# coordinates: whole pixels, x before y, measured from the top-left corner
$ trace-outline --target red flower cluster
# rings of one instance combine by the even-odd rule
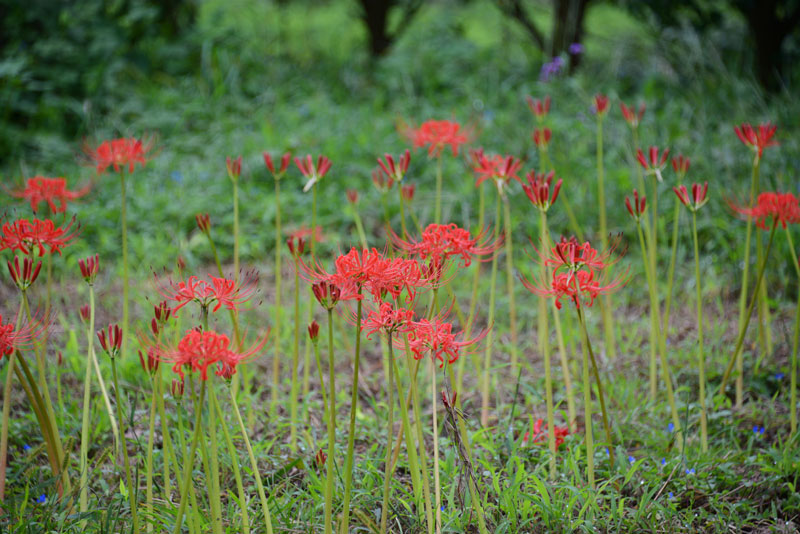
[[[41,202],[46,202],[52,213],[61,213],[66,211],[68,202],[82,197],[86,195],[90,189],[89,184],[76,191],[71,191],[67,189],[66,181],[63,177],[53,178],[38,176],[27,179],[25,189],[18,191],[12,191],[11,195],[17,198],[21,198],[30,202],[31,208],[34,213],[38,212],[38,207]]]
[[[621,102],[620,107],[622,113],[625,120],[630,126],[632,128],[637,128],[641,121],[645,112],[645,104],[641,102],[638,109],[638,113],[633,105],[629,107]]]
[[[238,285],[234,280],[209,276],[210,282],[200,279],[196,276],[190,276],[187,281],[181,281],[175,284],[170,280],[163,282],[158,279],[157,275],[154,276],[158,292],[166,299],[176,303],[172,308],[172,312],[176,314],[183,307],[192,302],[196,302],[206,309],[216,302],[212,312],[216,312],[223,306],[232,311],[238,311],[238,306],[250,300],[257,290],[258,276],[253,270],[245,273]]]
[[[690,165],[690,159],[681,154],[676,157],[672,157],[672,165],[674,170],[678,175],[680,179],[684,178],[688,172]]]
[[[529,94],[526,99],[529,108],[539,122],[543,121],[546,116],[549,112],[551,104],[551,99],[548,94],[543,100],[532,98]]]
[[[365,337],[369,338],[376,332],[381,331],[390,336],[397,332],[407,331],[409,325],[414,317],[414,310],[396,306],[390,302],[381,302],[378,310],[369,310],[362,323],[362,328],[368,331]]]
[[[547,443],[549,433],[546,425],[543,420],[540,418],[535,421],[533,431],[534,432],[533,439],[529,439],[529,432],[526,432],[522,440],[524,446],[530,443]],[[567,435],[569,435],[569,428],[554,425],[553,432],[555,439],[556,450],[563,444]]]
[[[226,168],[229,178],[234,181],[238,179],[241,173],[242,163],[242,157],[241,155],[234,159],[230,157],[231,156],[226,157]]]
[[[282,155],[280,161],[280,165],[277,170],[273,162],[272,155],[265,151],[263,154],[263,158],[266,166],[275,179],[280,179],[284,175],[288,168],[291,159],[291,155],[288,151]]]
[[[479,342],[487,335],[488,330],[483,331],[472,339],[464,339],[464,332],[453,333],[453,323],[446,322],[441,318],[436,318],[432,320],[423,319],[419,321],[409,322],[407,329],[409,346],[415,359],[419,360],[427,354],[438,361],[440,368],[444,366],[445,360],[449,365],[457,361],[463,348]]]
[[[231,342],[227,336],[213,331],[200,331],[192,329],[187,331],[176,347],[172,349],[160,347],[155,347],[155,352],[160,360],[172,364],[172,370],[184,380],[184,367],[188,368],[190,372],[200,372],[200,377],[203,381],[208,379],[208,368],[213,365],[219,364],[214,373],[229,380],[236,372],[236,367],[241,363],[250,359],[263,348],[266,343],[268,334],[246,351],[238,352],[230,349]]]
[[[457,155],[460,146],[468,142],[469,138],[469,133],[462,129],[458,122],[446,120],[428,120],[420,125],[418,128],[407,126],[403,128],[405,136],[410,140],[414,148],[428,147],[428,151],[429,157],[439,157],[446,146],[449,146],[455,156]]]
[[[661,170],[663,170],[666,165],[669,153],[669,149],[664,149],[659,158],[659,151],[658,147],[652,146],[649,149],[647,158],[641,149],[637,149],[637,159],[645,171],[645,174],[655,174],[659,181],[661,181]]]
[[[61,250],[73,239],[79,234],[79,225],[75,225],[75,217],[65,226],[56,226],[52,220],[48,219],[43,220],[37,219],[19,219],[13,222],[4,222],[0,235],[0,251],[8,249],[13,251],[17,250],[26,255],[31,255],[35,249],[38,249],[38,256],[43,256],[45,252],[61,254]]]
[[[34,261],[28,257],[24,257],[21,267],[18,256],[15,256],[12,264],[11,260],[7,262],[8,269],[12,280],[19,289],[24,291],[32,285],[38,277],[43,263],[39,261],[34,268]]]
[[[90,284],[93,283],[99,271],[99,255],[95,254],[94,256],[90,256],[84,259],[79,259],[78,262],[81,274],[85,281]]]
[[[646,196],[643,195],[640,197],[638,192],[635,188],[633,191],[633,197],[634,201],[631,204],[630,198],[626,197],[625,201],[626,207],[632,217],[638,222],[644,214],[646,209]]]
[[[372,172],[372,180],[373,184],[377,190],[383,194],[388,193],[394,185],[394,179],[391,175],[387,175],[380,167],[376,167]]]
[[[533,141],[536,146],[541,149],[545,148],[548,146],[552,136],[552,132],[550,128],[544,127],[546,128],[538,128],[534,129],[532,136]]]
[[[561,299],[567,297],[578,309],[583,305],[591,307],[595,299],[600,295],[610,293],[620,288],[626,281],[625,274],[610,280],[605,276],[606,270],[618,260],[610,258],[616,249],[616,243],[606,252],[599,252],[587,242],[581,245],[574,237],[568,240],[562,237],[561,241],[546,254],[540,252],[541,259],[547,265],[553,268],[552,279],[539,279],[533,282],[523,278],[523,285],[530,291],[540,296],[555,298],[557,308],[561,309]]]
[[[707,202],[708,181],[703,184],[696,183],[692,184],[690,196],[685,185],[673,187],[674,192],[683,204],[692,211],[696,211]]]
[[[603,118],[607,112],[609,104],[609,98],[601,94],[597,94],[594,98],[594,111],[598,117]]]
[[[518,173],[522,165],[521,161],[510,155],[505,156],[497,155],[488,156],[484,154],[483,149],[473,150],[471,154],[473,161],[473,170],[477,174],[476,187],[488,179],[493,179],[501,194],[512,179],[521,182]]]
[[[491,236],[485,231],[473,238],[468,230],[462,229],[454,223],[444,224],[431,224],[426,227],[419,241],[405,241],[395,234],[393,236],[394,243],[407,254],[419,256],[421,260],[432,259],[440,265],[452,257],[461,257],[463,267],[469,266],[473,258],[478,258],[481,262],[483,257],[490,256],[499,249],[502,244],[502,237],[498,237],[495,241],[491,241]]]
[[[307,155],[304,159],[298,157],[294,158],[295,163],[301,172],[308,180],[303,189],[303,192],[307,192],[327,174],[331,167],[332,163],[326,156],[319,155],[315,166],[311,155]]]
[[[123,335],[122,329],[116,324],[112,324],[107,327],[107,331],[102,329],[96,332],[100,344],[104,351],[113,359],[120,353],[122,345]]]
[[[545,212],[553,205],[557,198],[562,184],[562,179],[558,179],[554,186],[551,187],[554,176],[554,171],[551,171],[545,175],[544,173],[537,174],[534,170],[526,174],[527,183],[522,186],[523,190],[530,201],[540,210]]]
[[[378,164],[385,174],[388,179],[390,184],[393,181],[401,182],[403,179],[408,169],[410,161],[410,152],[408,149],[399,157],[397,163],[391,154],[385,154],[383,159],[379,158],[377,160]]]
[[[734,130],[741,142],[750,147],[756,152],[757,158],[761,158],[765,148],[771,146],[775,146],[779,143],[772,139],[778,127],[768,122],[759,125],[757,130],[752,127],[749,123],[744,123],[740,126],[735,126]]]
[[[749,208],[732,205],[733,209],[740,214],[754,219],[758,227],[765,230],[771,229],[773,225],[781,224],[783,228],[787,228],[787,224],[795,224],[800,223],[800,208],[797,197],[791,193],[766,192],[759,194],[756,205]]]
[[[85,151],[87,155],[93,162],[96,165],[97,173],[102,175],[111,165],[116,173],[127,166],[130,173],[134,172],[135,166],[138,162],[142,167],[146,164],[148,152],[152,149],[153,144],[151,140],[144,141],[133,138],[120,138],[105,141],[95,148],[85,147]]]
[[[47,329],[48,324],[38,321],[32,321],[26,323],[17,330],[12,323],[3,324],[3,318],[0,314],[0,359],[9,356],[16,350],[21,350],[26,349],[31,346],[34,340]]]

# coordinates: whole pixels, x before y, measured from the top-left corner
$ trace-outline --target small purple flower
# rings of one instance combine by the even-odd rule
[[[583,53],[584,49],[583,45],[580,43],[575,43],[569,44],[568,50],[571,55],[578,55]]]
[[[629,463],[633,464],[636,461],[634,457],[633,456],[629,456],[628,459]]]

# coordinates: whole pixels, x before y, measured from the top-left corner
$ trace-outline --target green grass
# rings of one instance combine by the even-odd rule
[[[472,2],[465,8],[444,1],[423,9],[386,59],[373,66],[363,51],[364,32],[346,1],[313,7],[238,0],[232,4],[214,0],[201,4],[199,28],[193,37],[200,61],[193,76],[143,78],[132,68],[120,74],[111,112],[100,117],[87,112],[80,128],[89,144],[114,135],[158,134],[157,155],[129,180],[129,231],[136,286],[132,294],[134,324],[143,331],[158,296],[149,278],[152,270],[170,269],[181,255],[192,273],[213,272],[207,241],[195,228],[194,214],[210,212],[213,234],[228,269],[232,263],[232,210],[224,157],[245,155],[241,184],[242,261],[262,272],[262,295],[243,316],[252,332],[272,323],[273,188],[260,151],[327,154],[334,166],[322,183],[319,221],[327,238],[319,253],[324,260],[358,240],[345,204],[345,189],[357,188],[370,245],[383,247],[382,208],[369,177],[378,155],[403,151],[407,144],[397,130],[399,122],[451,117],[476,128],[475,146],[523,157],[528,171],[540,165],[529,137],[534,122],[523,96],[551,94],[552,160],[584,228],[595,239],[594,120],[588,109],[595,91],[613,96],[606,127],[606,180],[610,231],[621,232],[630,249],[620,266],[630,268],[631,282],[614,300],[622,344],[617,360],[600,360],[615,440],[613,469],[601,441],[595,449],[599,491],[587,490],[581,434],[570,436],[558,454],[558,478],[548,481],[546,447],[520,448],[530,417],[544,417],[544,380],[534,334],[536,299],[518,291],[522,370],[519,382],[507,368],[508,327],[503,313],[496,325],[493,426],[483,430],[478,423],[477,355],[470,355],[466,387],[460,394],[476,457],[473,466],[492,532],[558,532],[795,531],[800,523],[798,436],[788,436],[788,375],[788,359],[796,284],[783,238],[777,239],[768,281],[774,310],[776,351],[754,374],[751,355],[746,355],[748,402],[737,412],[727,397],[714,396],[709,423],[709,453],[700,454],[694,346],[693,268],[687,219],[683,218],[669,348],[679,412],[686,427],[686,453],[680,454],[666,425],[670,414],[665,400],[647,401],[647,294],[634,227],[621,203],[636,181],[629,131],[620,116],[617,101],[648,103],[641,134],[644,145],[668,146],[691,157],[690,181],[709,181],[711,201],[698,218],[707,322],[709,392],[714,393],[733,344],[744,225],[732,215],[725,201],[746,198],[751,157],[733,134],[733,124],[771,120],[779,125],[780,147],[767,150],[762,169],[763,187],[797,191],[798,105],[789,93],[766,98],[748,77],[730,66],[747,53],[728,35],[703,43],[691,31],[661,32],[642,25],[612,5],[602,4],[589,11],[586,63],[576,76],[545,83],[537,81],[542,55],[487,2]],[[60,429],[71,452],[71,472],[76,473],[85,336],[76,310],[88,297],[78,279],[77,258],[100,253],[98,328],[119,319],[119,201],[117,180],[81,165],[81,139],[65,139],[48,132],[30,131],[18,157],[0,162],[5,184],[32,174],[65,175],[73,184],[95,179],[92,194],[71,207],[83,226],[82,236],[55,261],[57,328],[51,349],[64,352],[64,367],[51,370],[62,382],[62,399],[54,399]],[[322,530],[324,471],[314,465],[314,455],[326,442],[321,400],[316,390],[302,403],[301,452],[293,455],[287,445],[288,409],[268,419],[270,351],[253,365],[257,388],[242,406],[254,419],[252,438],[269,493],[273,524],[301,533]],[[0,529],[11,532],[78,532],[81,518],[56,498],[36,424],[16,387],[10,435],[9,487]],[[383,468],[385,396],[378,343],[365,342],[361,411],[358,415],[352,525],[368,532],[379,520]],[[98,402],[92,416],[90,519],[91,532],[123,532],[130,528],[127,500],[119,493],[108,422]],[[465,475],[445,421],[440,436],[445,532],[476,532],[459,477]],[[445,218],[461,224],[475,223],[477,204],[474,177],[461,158],[445,158]],[[121,378],[132,404],[125,407],[133,425],[142,491],[149,385],[134,355],[121,365]],[[352,333],[339,324],[336,344],[337,376],[339,496],[342,490]],[[392,531],[424,532],[424,514],[416,509],[403,455],[393,480]],[[517,271],[529,276],[536,267],[520,250],[537,230],[536,216],[517,185],[511,197]],[[420,150],[414,154],[408,179],[418,186],[412,209],[423,222],[432,219],[434,167]],[[301,193],[302,181],[294,170],[282,183],[284,227],[309,225],[310,197]],[[228,458],[222,458],[223,516],[230,531],[238,532],[239,508]],[[251,524],[258,524],[261,512],[242,442],[235,438],[248,492]],[[154,530],[172,530],[174,505],[157,500]],[[662,237],[671,229],[671,182],[661,187]],[[462,308],[468,303],[471,272],[460,273],[453,283]],[[568,231],[567,219],[556,205],[550,222],[554,235]],[[573,377],[578,376],[580,342],[573,319],[572,353]],[[1,287],[3,317],[14,312],[11,286]],[[599,308],[589,312],[592,340],[600,343]],[[25,216],[28,208],[3,199],[8,217]],[[426,441],[432,443],[429,402],[422,401]],[[399,226],[399,206],[393,195],[388,204],[396,230]],[[203,500],[205,483],[199,466],[193,478]],[[565,398],[557,390],[559,420],[565,420]],[[507,294],[500,290],[497,310],[507,310]],[[281,343],[286,354],[293,334],[286,328]],[[175,427],[176,407],[168,397],[168,416]],[[164,459],[157,445],[154,468],[158,474]],[[664,239],[659,254],[665,265],[669,252]],[[481,294],[488,297],[488,277],[481,278]],[[191,313],[183,313],[182,329],[191,326]],[[766,427],[763,437],[752,432],[754,424]],[[282,398],[288,400],[288,384],[280,384]]]

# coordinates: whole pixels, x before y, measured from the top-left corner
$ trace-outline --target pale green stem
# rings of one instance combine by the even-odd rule
[[[419,360],[417,360],[411,375],[411,389],[410,393],[413,407],[414,421],[417,437],[417,444],[419,455],[419,461],[421,470],[423,491],[423,500],[425,504],[426,522],[428,534],[433,534],[434,528],[434,518],[430,493],[427,460],[425,451],[426,447],[425,442],[423,438],[421,412],[419,405],[419,399],[417,387],[417,375],[416,371],[419,367]],[[412,367],[412,362],[413,358],[406,337],[406,355],[410,370]]]
[[[699,399],[701,410],[701,442],[702,452],[708,452],[707,412],[705,398],[705,364],[703,323],[702,300],[701,284],[699,260],[699,249],[697,227],[696,212],[692,211],[694,253],[695,257],[696,297],[697,312],[698,346],[697,355],[698,359]]]
[[[116,405],[117,417],[121,435],[123,438],[122,442],[123,460],[128,494],[133,524],[133,532],[137,534],[139,531],[136,498],[136,489],[133,485],[129,457],[126,443],[124,438],[125,434],[125,426],[121,408],[122,400],[117,373],[116,358],[111,357],[111,361],[114,384],[116,395]]]
[[[320,391],[322,398],[323,404],[323,408],[324,420],[327,421],[328,400],[327,396],[326,387],[324,381],[324,373],[320,357],[319,342],[313,343],[314,355],[319,374],[320,384]]]
[[[504,231],[506,254],[506,268],[507,288],[509,299],[509,309],[508,307],[511,335],[511,365],[510,370],[513,376],[516,372],[518,363],[518,339],[514,284],[512,234],[509,201],[506,197],[503,201],[505,233]]]
[[[431,386],[431,400],[433,444],[434,472],[435,517],[436,525],[436,534],[441,534],[441,491],[439,471],[439,458],[438,425],[437,419],[438,411],[438,407],[436,391],[436,371],[432,356],[430,360]]]
[[[148,533],[153,532],[153,522],[151,519],[153,516],[153,456],[155,428],[156,400],[156,388],[155,377],[151,381],[153,390],[151,397],[151,401],[149,417],[148,438],[145,466],[146,472],[146,500],[145,507],[147,520],[146,529]]]
[[[601,238],[603,250],[608,250],[608,236],[604,178],[604,155],[603,132],[603,124],[601,116],[598,113],[596,140],[596,152],[598,187],[598,197],[599,219]],[[616,357],[616,342],[613,318],[611,313],[612,303],[611,295],[605,295],[601,297],[601,304],[603,320],[605,348],[608,357],[612,359]]]
[[[579,321],[582,331],[583,339],[585,340],[586,348],[589,354],[592,370],[597,388],[597,396],[600,405],[602,420],[609,450],[613,450],[613,441],[604,398],[604,392],[600,378],[599,372],[583,314],[580,308],[577,308]],[[610,464],[613,468],[614,462],[614,454],[609,455]]]
[[[582,363],[583,395],[584,395],[584,424],[588,482],[591,489],[595,489],[594,456],[594,446],[592,428],[592,410],[591,387],[587,341],[584,334],[583,338]]]
[[[2,426],[0,430],[0,514],[2,514],[2,505],[5,495],[7,465],[8,437],[11,403],[11,394],[13,382],[13,374],[15,369],[16,359],[16,351],[13,351],[9,357],[8,368],[4,388],[2,416]],[[18,328],[20,324],[23,310],[23,306],[21,301],[18,312],[16,323]]]
[[[170,463],[169,458],[174,458],[173,448],[166,417],[163,396],[164,389],[162,375],[163,366],[160,364],[156,371],[157,399],[157,407],[162,438],[164,455],[163,468],[163,477],[164,495],[167,502],[171,502],[171,496]],[[173,462],[177,468],[177,462]]]
[[[95,304],[94,291],[93,286],[89,283],[90,311],[90,315],[87,327],[87,349],[86,370],[84,384],[84,392],[82,416],[80,456],[80,486],[79,509],[81,513],[88,511],[88,461],[89,427],[91,400],[92,359],[94,350],[93,338],[94,334]]]
[[[221,496],[219,472],[219,458],[218,451],[216,413],[214,409],[216,398],[213,382],[208,385],[208,400],[210,448],[209,451],[210,467],[211,471],[208,474],[210,479],[209,490],[209,499],[212,516],[212,525],[213,531],[217,534],[222,534],[223,530],[222,521],[221,500]]]
[[[435,216],[434,219],[436,224],[441,224],[442,218],[442,207],[441,203],[442,187],[442,162],[441,153],[437,157],[436,180]]]
[[[239,463],[238,450],[234,445],[223,414],[216,396],[212,396],[211,400],[215,408],[213,408],[221,422],[221,426],[225,443],[229,453],[240,503],[242,526],[242,533],[249,534],[250,528],[247,500],[247,495],[244,489]]]
[[[721,381],[719,392],[723,394],[735,362],[738,363],[743,346],[743,342],[749,325],[753,309],[758,298],[758,291],[754,290],[750,303],[744,317],[744,323],[740,328],[733,356],[729,361]],[[754,288],[758,288],[762,281],[774,236],[778,223],[774,220],[770,234],[767,247],[756,278],[756,283]]]
[[[290,446],[293,451],[297,451],[297,424],[298,402],[298,375],[300,334],[299,287],[299,267],[295,258],[295,269],[294,282],[295,286],[294,297],[294,338],[292,358],[291,379],[290,410]]]
[[[173,534],[180,534],[182,527],[182,522],[187,502],[187,494],[191,493],[188,488],[192,487],[192,480],[191,476],[194,457],[197,449],[202,423],[202,408],[205,397],[206,385],[206,381],[201,381],[202,383],[200,391],[199,400],[194,406],[196,413],[192,440],[189,448],[188,455],[184,458],[183,477],[183,485],[184,491],[181,492],[181,497],[176,516]],[[192,383],[190,376],[190,384]]]
[[[121,167],[119,174],[120,175],[121,195],[121,211],[120,215],[121,223],[122,249],[123,273],[123,295],[122,299],[123,315],[123,320],[122,329],[124,333],[122,343],[121,358],[125,360],[128,353],[129,315],[129,264],[127,234],[127,224],[126,187],[124,167]]]
[[[481,423],[484,427],[488,426],[489,413],[490,377],[493,337],[493,327],[488,331],[484,358],[483,373],[481,384]],[[495,314],[495,296],[498,265],[497,255],[495,254],[492,259],[490,286],[490,293],[488,325],[493,326]],[[498,194],[496,202],[495,239],[498,237],[501,226],[501,200]]]
[[[341,529],[341,534],[347,534],[349,530],[350,502],[352,489],[355,431],[355,423],[358,406],[358,385],[360,358],[362,307],[362,301],[360,297],[357,303],[355,334],[355,347],[353,369],[353,381],[351,393],[350,419],[348,433],[348,438],[345,468],[345,488],[343,502],[343,515]],[[359,297],[361,294],[361,290],[359,287]]]
[[[110,426],[111,426],[114,443],[114,449],[118,454],[121,444],[121,440],[116,418],[111,404],[110,397],[103,378],[96,352],[93,348],[90,354],[92,363],[98,382],[109,419]],[[95,335],[93,329],[89,336]]]
[[[362,221],[359,213],[355,205],[352,206],[354,217],[354,221],[362,248],[365,249],[368,247],[367,242],[366,235],[364,230]],[[387,233],[389,227],[387,222]]]
[[[386,378],[386,386],[388,391],[387,410],[388,408],[387,421],[387,441],[385,459],[385,466],[383,496],[381,511],[380,530],[381,534],[385,534],[387,530],[388,509],[391,477],[392,471],[392,448],[394,403],[393,392],[393,380],[394,358],[393,351],[392,334],[389,332],[388,339],[388,374]]]
[[[396,360],[392,358],[391,363],[393,367],[394,380],[397,390],[401,416],[402,424],[397,437],[391,462],[391,474],[393,474],[397,463],[403,438],[405,437],[409,467],[414,495],[415,501],[419,509],[421,502],[422,491],[420,477],[420,471],[416,447],[414,444],[408,415],[409,407],[411,403],[411,391],[409,387],[405,403],[403,403],[403,397],[402,393],[404,389],[401,385],[399,371],[397,365]]]
[[[556,452],[553,391],[551,365],[549,337],[549,328],[547,322],[547,310],[544,297],[540,297],[539,303],[540,323],[543,329],[538,331],[544,364],[545,380],[546,411],[548,432],[548,447],[550,451],[549,466],[549,473],[551,481],[555,478],[556,470]],[[544,252],[549,249],[549,232],[547,226],[547,220],[545,210],[540,210],[541,246]],[[541,264],[541,272],[542,280],[549,280],[549,271],[546,264],[542,259]],[[531,441],[534,434],[530,434]]]
[[[673,224],[673,229],[671,243],[671,252],[668,275],[668,282],[663,321],[664,326],[662,332],[664,336],[668,335],[670,321],[672,296],[673,294],[675,268],[676,266],[678,235],[680,216],[680,209],[681,203],[676,195],[675,202]]]
[[[271,393],[270,415],[274,417],[274,411],[276,406],[280,383],[279,376],[281,358],[282,324],[281,316],[283,311],[282,306],[282,251],[284,244],[281,227],[280,181],[275,179],[275,207],[276,211],[275,222],[275,303],[274,308],[275,348],[273,356],[273,371]],[[295,292],[299,291],[296,285]],[[299,350],[295,347],[295,351]]]
[[[405,201],[402,190],[402,182],[398,182],[397,187],[398,192],[400,201],[400,207],[401,223],[402,237],[405,241],[407,238],[407,233],[405,213]]]
[[[325,534],[332,534],[333,515],[332,513],[333,505],[334,473],[335,451],[335,423],[336,411],[334,359],[333,336],[333,320],[332,309],[328,309],[328,346],[329,350],[328,367],[329,376],[328,387],[330,394],[327,416],[328,448],[325,497],[324,522]]]
[[[476,262],[474,267],[469,311],[465,329],[466,340],[470,338],[476,316],[478,288],[480,278],[481,266],[481,262]],[[484,219],[485,215],[485,188],[479,186],[479,210],[477,230],[478,233],[483,232]],[[466,358],[460,358],[458,362],[458,368],[456,384],[456,391],[462,390]]]

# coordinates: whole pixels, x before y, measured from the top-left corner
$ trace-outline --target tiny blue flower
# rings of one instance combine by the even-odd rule
[[[27,452],[28,451],[32,448],[27,444],[24,444],[23,446],[23,450]]]
[[[691,469],[686,469],[685,472],[687,475],[691,475],[695,474],[695,469],[693,468],[689,468]]]
[[[675,428],[675,427],[674,423],[669,423],[667,428],[669,433],[673,433]]]
[[[608,456],[610,456],[610,451],[608,447],[606,447],[605,450]]]
[[[181,183],[183,180],[183,175],[180,171],[176,170],[171,173],[171,178],[174,182]]]
[[[38,504],[42,504],[46,503],[47,499],[45,494],[41,494],[36,500],[36,501]]]
[[[629,456],[628,459],[628,460],[631,464],[635,463],[636,460],[635,459],[633,456]]]
[[[443,504],[441,507],[441,511],[443,512],[445,511],[445,507]]]
[[[667,459],[663,458],[661,460],[661,465],[664,466],[666,465],[666,460]]]
[[[777,380],[782,380],[785,376],[786,375],[782,372],[778,372],[774,374],[774,378]]]
[[[668,496],[670,500],[674,499],[674,495],[673,492],[669,492],[668,495]]]
[[[584,49],[583,45],[579,43],[573,43],[569,45],[568,49],[569,53],[573,55],[577,55],[582,53]]]
[[[755,425],[754,425],[753,429],[753,433],[757,435],[762,435],[765,433],[765,429],[763,426]]]

